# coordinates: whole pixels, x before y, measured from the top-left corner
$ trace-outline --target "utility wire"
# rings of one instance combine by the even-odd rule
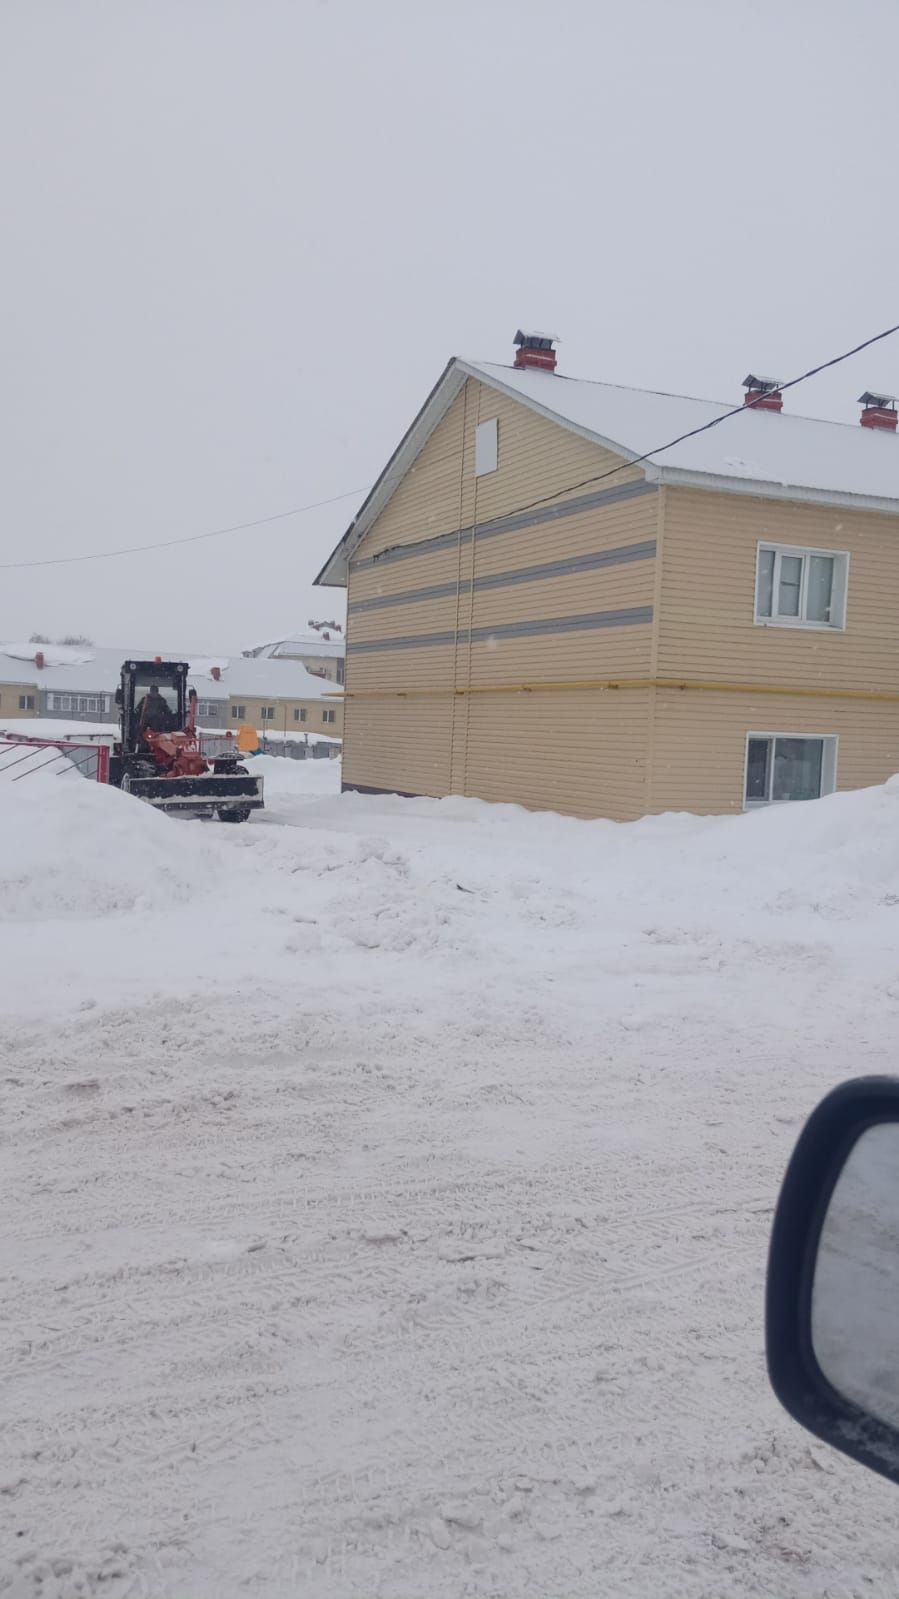
[[[161,542],[81,555],[11,563],[0,563],[0,570],[21,570],[117,558],[190,544],[268,525],[366,493],[366,488],[350,490],[329,498],[295,507],[285,511],[201,533]],[[695,428],[681,434],[665,443],[605,471],[564,486],[544,496],[513,508],[503,515],[516,515],[608,478],[623,470],[643,463],[687,440],[710,430],[732,417],[754,408],[765,398],[761,392],[756,400],[750,399]],[[777,387],[781,393],[837,365],[899,331],[899,323],[861,342],[852,348],[811,368]],[[389,482],[390,478],[380,478],[379,483]]]
[[[0,563],[0,570],[17,570],[110,559],[185,545],[263,526],[332,504],[365,492],[361,489],[355,489],[331,498],[313,502],[265,517],[167,541],[79,555],[13,563]]]
[[[298,506],[282,512],[198,534],[181,537],[171,540],[81,555],[11,563],[0,563],[0,570],[18,570],[110,559],[175,547],[216,538],[266,525],[366,494],[369,490],[368,486],[347,491],[332,497]],[[429,464],[437,466],[457,458],[454,452]],[[394,478],[382,478],[383,482],[398,481],[406,474],[394,474]]]

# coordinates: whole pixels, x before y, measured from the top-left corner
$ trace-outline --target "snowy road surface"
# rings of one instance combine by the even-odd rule
[[[178,823],[87,781],[0,783],[0,945],[2,1089],[0,1595],[39,1599],[281,1599],[718,1599],[883,1596],[899,1593],[896,1491],[809,1439],[777,1409],[763,1374],[762,1289],[770,1211],[793,1139],[816,1098],[845,1074],[894,1069],[899,997],[899,786],[724,821],[668,817],[622,828],[477,805],[338,796],[336,766],[266,761],[269,810],[243,829]]]

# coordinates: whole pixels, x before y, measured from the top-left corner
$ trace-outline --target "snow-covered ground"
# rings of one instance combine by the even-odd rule
[[[811,1440],[780,1412],[766,1386],[762,1339],[763,1272],[772,1206],[789,1149],[816,1097],[846,1074],[894,1070],[899,1000],[899,785],[734,819],[661,818],[626,827],[469,803],[338,796],[338,763],[263,759],[269,809],[243,828],[176,822],[80,778],[0,784],[0,1048],[3,1096],[0,1336],[5,1421],[0,1447],[0,1593],[20,1599],[238,1599],[582,1599],[779,1599],[894,1595],[899,1589],[894,1490]]]

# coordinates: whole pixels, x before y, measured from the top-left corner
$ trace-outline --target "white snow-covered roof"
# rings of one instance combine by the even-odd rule
[[[93,647],[46,644],[30,641],[21,643],[5,643],[1,646],[4,654],[15,659],[33,664],[38,653],[42,653],[45,667],[60,666],[75,666],[88,663],[93,659],[94,653]]]
[[[346,648],[344,636],[332,633],[328,639],[315,632],[266,641],[247,647],[243,654],[249,658],[297,658],[302,657],[343,658]]]
[[[168,654],[167,660],[187,659],[191,665],[189,680],[201,700],[226,700],[231,696],[319,700],[340,692],[334,683],[309,672],[300,661],[221,656],[192,658],[189,652]],[[53,692],[81,694],[112,694],[119,682],[124,660],[152,660],[158,651],[97,647],[72,653],[83,658],[50,664],[48,650],[59,655],[63,646],[7,645],[0,641],[0,682],[30,685]],[[35,654],[43,649],[45,666],[35,665]],[[212,676],[213,666],[221,670],[218,681]]]
[[[381,512],[470,375],[542,415],[630,461],[648,455],[641,468],[649,481],[695,486],[780,499],[899,513],[899,436],[888,431],[794,415],[786,408],[781,413],[740,406],[731,417],[736,402],[718,402],[563,376],[544,370],[452,359],[316,581],[325,584],[344,585],[349,556]],[[661,449],[676,437],[707,428],[671,448]]]
[[[219,684],[210,683],[197,690],[201,697],[215,697],[206,693],[206,687],[215,688],[234,697],[281,698],[318,700],[341,695],[341,691],[334,682],[311,673],[297,660],[239,656],[231,658]]]
[[[653,453],[667,441],[725,416],[735,405],[575,379],[536,370],[470,363],[475,373],[530,405],[570,424],[625,456],[650,455],[647,475],[675,482],[683,477],[720,479],[720,487],[789,490],[791,499],[822,494],[890,502],[891,509],[899,509],[899,438],[890,432],[861,427],[860,423],[839,423],[754,408],[741,408],[734,416],[668,450]]]

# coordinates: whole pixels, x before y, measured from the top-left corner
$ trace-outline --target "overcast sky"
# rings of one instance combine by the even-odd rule
[[[0,19],[2,286],[0,562],[74,555],[191,535],[356,490],[339,504],[254,530],[155,554],[0,574],[0,639],[84,630],[99,643],[226,651],[334,615],[344,595],[310,582],[451,353],[508,362],[516,326],[529,323],[559,332],[565,373],[737,401],[747,369],[788,377],[899,319],[894,101],[899,42],[898,0],[384,0],[1,0]],[[863,387],[899,392],[899,336],[788,397],[790,409],[854,423]]]

